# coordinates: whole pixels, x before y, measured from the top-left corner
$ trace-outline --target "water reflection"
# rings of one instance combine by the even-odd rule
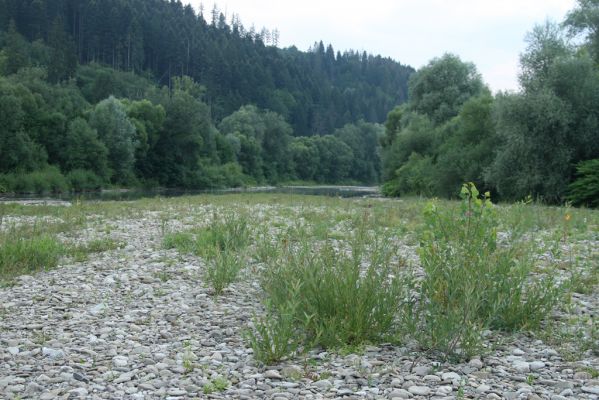
[[[0,201],[9,202],[17,201],[21,203],[47,203],[64,201],[69,202],[76,199],[102,201],[130,201],[144,198],[167,197],[177,197],[189,195],[209,194],[220,195],[239,193],[281,193],[303,195],[316,195],[349,198],[352,197],[376,197],[380,196],[379,187],[347,186],[283,186],[281,187],[263,187],[205,190],[189,191],[168,189],[158,190],[142,190],[138,189],[128,190],[107,190],[95,192],[75,193],[70,193],[51,195],[20,195],[0,197]]]

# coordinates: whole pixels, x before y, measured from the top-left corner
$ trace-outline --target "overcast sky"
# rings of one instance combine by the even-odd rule
[[[322,40],[326,44],[331,43],[336,51],[353,49],[390,57],[402,63],[418,68],[446,52],[451,52],[460,56],[462,60],[474,62],[485,80],[493,90],[516,90],[518,86],[517,79],[519,54],[525,49],[524,35],[537,23],[542,23],[548,19],[560,22],[565,15],[575,4],[574,0],[305,0],[217,0],[216,4],[229,20],[232,12],[238,13],[246,29],[254,24],[258,31],[264,26],[270,29],[277,28],[280,32],[280,47],[295,45],[301,50],[306,50],[316,41]],[[207,20],[214,0],[187,0],[196,8],[203,2]]]

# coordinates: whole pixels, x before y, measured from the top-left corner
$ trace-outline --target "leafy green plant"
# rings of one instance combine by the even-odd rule
[[[463,201],[458,209],[436,207],[436,203],[429,203],[425,210],[425,228],[421,234],[419,254],[424,275],[420,288],[420,299],[411,303],[407,314],[412,323],[413,334],[423,347],[439,351],[450,356],[470,356],[481,351],[483,329],[517,330],[538,328],[564,294],[565,287],[556,283],[550,271],[543,273],[535,268],[533,243],[521,241],[514,243],[498,243],[496,213],[488,193],[480,197],[477,188],[471,183],[463,186],[461,193]]]
[[[299,301],[299,294],[301,290],[301,283],[295,282],[292,286],[289,298],[285,303],[279,304],[275,307],[267,298],[266,303],[266,314],[262,316],[253,318],[253,328],[247,329],[244,333],[244,337],[253,350],[254,358],[263,364],[268,365],[281,360],[288,356],[293,355],[299,348],[301,344],[300,336],[298,332],[298,328],[295,321],[298,313]]]
[[[222,392],[226,390],[230,386],[230,382],[224,377],[218,376],[203,386],[203,393],[207,395],[217,392]]]
[[[266,229],[260,234],[257,240],[255,245],[254,256],[259,262],[266,263],[270,261],[277,258],[279,253],[280,248],[278,243],[273,239]]]
[[[595,208],[599,207],[599,159],[594,159],[579,163],[577,166],[577,179],[569,185],[569,190],[568,199],[575,205],[583,205]]]
[[[305,239],[298,243],[288,243],[280,258],[270,263],[262,278],[262,286],[274,309],[281,315],[281,310],[293,311],[295,325],[309,343],[327,348],[367,342],[379,342],[391,333],[399,306],[406,293],[406,285],[401,271],[402,263],[393,262],[394,249],[387,237],[377,236],[369,242],[362,240],[351,241],[351,252],[333,248],[331,243],[324,244],[322,248],[315,250],[311,242]],[[290,309],[289,300],[293,298],[294,307]]]
[[[213,256],[211,260],[209,260],[206,268],[205,279],[211,286],[213,288],[216,295],[220,295],[228,285],[234,282],[243,266],[243,260],[241,256],[232,250],[215,248],[213,252]]]
[[[232,214],[228,214],[221,220],[215,215],[211,223],[207,227],[195,229],[185,232],[168,233],[163,235],[163,246],[168,249],[175,248],[182,253],[188,253],[192,252],[197,255],[208,258],[214,258],[216,252],[227,250],[238,250],[248,246],[250,239],[250,230],[247,217],[243,215],[235,216]]]
[[[247,217],[243,215],[238,215],[228,214],[223,217],[222,220],[214,216],[213,221],[208,227],[195,231],[196,236],[195,249],[196,254],[203,256],[211,256],[216,251],[224,251],[225,249],[234,250],[238,250],[247,246],[250,238],[250,230]]]

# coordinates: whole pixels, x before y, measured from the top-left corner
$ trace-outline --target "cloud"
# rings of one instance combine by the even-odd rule
[[[471,61],[475,63],[493,90],[517,89],[517,65],[519,54],[524,50],[524,35],[537,23],[542,23],[547,19],[562,20],[567,11],[574,7],[575,0],[368,0],[305,0],[301,1],[281,0],[217,0],[218,8],[230,16],[232,12],[239,14],[245,26],[279,28],[282,46],[295,45],[304,51],[316,41],[322,40],[326,43],[332,43],[336,50],[354,49],[391,57],[403,63],[418,67],[446,52],[453,52],[466,61]],[[213,3],[205,3],[205,12],[209,13]],[[199,7],[199,0],[193,0],[192,5]]]

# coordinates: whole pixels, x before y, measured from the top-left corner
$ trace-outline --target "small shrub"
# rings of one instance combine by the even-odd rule
[[[76,169],[71,171],[67,174],[67,178],[73,191],[80,192],[98,190],[102,188],[103,184],[102,178],[101,178],[91,171],[79,169]]]
[[[469,357],[482,349],[482,331],[486,329],[515,330],[538,328],[560,299],[565,287],[556,284],[551,273],[531,275],[536,271],[533,258],[536,253],[530,243],[522,242],[500,245],[497,241],[497,221],[494,208],[487,193],[481,199],[473,183],[463,186],[461,194],[464,201],[459,209],[442,209],[430,202],[425,211],[425,228],[421,236],[419,255],[425,275],[421,283],[419,300],[407,314],[411,316],[415,337],[424,347],[439,351],[450,356],[461,355]]]
[[[226,249],[222,250],[218,248],[213,251],[214,257],[208,262],[205,276],[206,280],[214,290],[216,295],[221,295],[225,288],[235,281],[239,272],[243,266],[241,257],[237,253],[230,249]]]
[[[269,365],[297,352],[301,344],[300,334],[296,324],[296,320],[298,313],[301,286],[297,281],[291,288],[292,292],[289,298],[284,304],[274,307],[270,301],[266,300],[266,314],[259,317],[254,316],[253,323],[253,328],[245,331],[244,337],[253,350],[254,358],[265,365]]]
[[[250,236],[250,230],[247,218],[243,215],[237,216],[230,214],[220,220],[215,216],[212,222],[208,227],[196,230],[195,253],[204,257],[211,257],[215,251],[236,250],[242,249],[249,244]]]
[[[254,254],[255,257],[259,262],[266,263],[278,257],[280,248],[278,243],[272,238],[267,229],[264,229],[258,238],[255,245]]]
[[[217,392],[222,392],[226,390],[230,386],[230,382],[225,378],[219,376],[205,384],[203,387],[203,393],[207,395]]]
[[[396,314],[399,307],[406,294],[406,286],[399,267],[403,264],[393,262],[394,251],[387,238],[376,237],[368,244],[362,240],[354,240],[351,244],[351,254],[334,249],[329,242],[321,249],[314,251],[312,244],[306,240],[300,243],[289,245],[284,249],[280,258],[271,262],[264,274],[262,284],[272,309],[277,312],[279,319],[274,319],[274,326],[270,327],[271,331],[276,331],[276,325],[290,309],[294,311],[294,323],[310,343],[328,348],[368,342],[379,342],[392,333]],[[298,304],[293,307],[289,307],[290,298]]]

